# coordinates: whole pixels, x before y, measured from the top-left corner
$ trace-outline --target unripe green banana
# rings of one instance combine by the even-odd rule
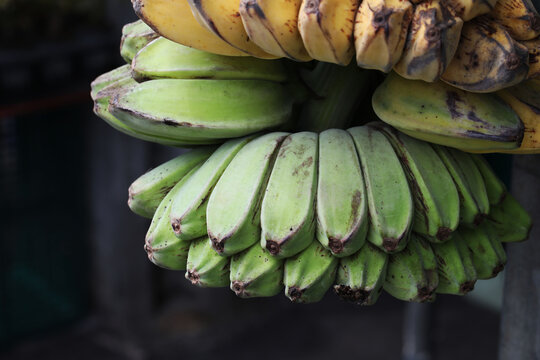
[[[503,270],[507,259],[504,249],[500,241],[495,236],[491,235],[490,227],[488,223],[484,223],[480,227],[473,229],[461,228],[459,232],[470,251],[472,256],[472,261],[477,274],[478,279],[489,279],[495,277],[499,272]]]
[[[187,260],[187,270],[185,276],[192,284],[201,287],[224,287],[228,285],[230,272],[229,268],[230,262],[230,258],[221,256],[212,249],[211,243],[208,237],[204,237],[188,242],[190,245]]]
[[[336,256],[341,257],[348,256],[358,251],[365,243],[369,220],[367,206],[366,194],[363,176],[353,139],[347,131],[336,129],[329,129],[319,135],[318,185],[316,206],[317,220],[317,238],[321,244]]]
[[[386,275],[388,260],[388,255],[367,242],[362,248],[353,255],[340,259],[340,263],[337,272],[336,282],[334,286],[334,290],[336,294],[345,300],[351,301],[361,305],[373,305],[377,300],[382,290]]]
[[[430,84],[420,81],[407,80],[394,73],[390,73],[374,92],[372,99],[373,108],[378,117],[387,123],[410,136],[426,141],[467,150],[494,150],[513,149],[518,147],[523,137],[523,124],[515,112],[499,98],[493,94],[476,94],[457,89],[440,81]]]
[[[261,208],[261,246],[269,251],[272,255],[282,258],[293,256],[307,247],[315,238],[316,219],[315,214],[315,203],[317,187],[318,137],[317,133],[307,132],[301,132],[287,136],[281,145],[266,188]]]
[[[151,224],[146,235],[144,248],[150,260],[155,264],[161,267],[174,270],[182,270],[186,269],[186,264],[190,243],[179,239],[175,235],[170,225],[169,219],[172,200],[177,192],[185,183],[197,170],[201,164],[197,165],[173,187],[161,202],[154,214]]]
[[[459,295],[463,295],[473,290],[477,277],[476,271],[473,262],[471,253],[468,248],[465,240],[458,231],[453,236],[451,240],[443,243],[432,243],[431,245],[437,259],[439,279],[439,285],[437,289],[437,293],[442,293]]]
[[[371,127],[365,126],[361,127],[355,127],[348,130],[354,140],[364,175],[370,219],[375,236],[368,236],[368,240],[379,239],[374,245],[384,248],[388,252],[394,252],[402,250],[406,245],[414,214],[413,201],[405,173],[391,144],[381,132]]]
[[[503,200],[507,193],[506,185],[499,179],[485,159],[480,155],[471,155],[471,156],[482,176],[486,189],[487,195],[489,200],[490,206],[494,206],[498,204]]]
[[[451,176],[437,154],[428,143],[417,140],[399,132],[387,125],[374,123],[388,137],[401,160],[404,169],[413,195],[415,208],[413,226],[415,232],[428,236],[431,241],[439,242],[446,241],[459,224],[460,202],[459,195]]]
[[[131,75],[130,66],[127,64],[116,68],[110,71],[100,75],[91,83],[91,97],[94,102],[97,98],[98,92],[104,88],[121,79],[130,77]]]
[[[439,277],[437,273],[437,267],[435,256],[430,247],[429,243],[412,232],[410,239],[406,248],[400,252],[389,255],[388,264],[385,281],[383,286],[384,290],[394,297],[401,300],[419,302],[433,301],[435,297],[435,291],[439,283]]]
[[[517,242],[526,240],[529,236],[532,224],[532,220],[530,216],[527,212],[510,193],[507,193],[502,202],[498,205],[492,207],[488,216],[487,221],[492,229],[495,237],[502,242]]]
[[[489,212],[490,206],[485,184],[481,174],[469,154],[463,152],[455,149],[432,145],[447,168],[453,179],[459,193],[461,201],[460,208],[460,224],[472,226],[478,226]]]
[[[259,297],[268,297],[276,295],[282,290],[283,286],[282,278],[283,280],[284,261],[271,255],[257,243],[246,250],[233,256],[232,255],[230,267],[230,288],[235,292],[237,296],[244,298]]]
[[[251,141],[241,149],[228,166],[217,183],[210,196],[207,208],[207,226],[208,234],[213,243],[213,247],[218,253],[227,256],[237,253],[249,247],[260,239],[260,208],[263,194],[279,146],[288,134],[280,132],[276,132],[261,136]]]
[[[313,303],[321,300],[334,281],[338,264],[338,258],[335,257],[319,243],[314,241],[307,248],[300,253],[292,257],[285,260],[284,276],[285,292],[286,296],[292,301],[298,303]]]
[[[123,94],[114,96],[109,107],[113,115],[136,130],[154,135],[202,140],[239,137],[278,126],[287,122],[291,114],[293,99],[283,85],[274,82],[257,80],[222,80],[218,81],[203,79],[159,79],[140,83]]]
[[[133,212],[143,217],[152,218],[158,206],[169,191],[195,166],[205,161],[212,153],[215,147],[203,147],[188,152],[178,156],[171,160],[166,162],[142,175],[132,183],[128,190],[129,195],[128,200],[128,205]]]
[[[131,63],[137,52],[153,40],[160,36],[152,30],[152,29],[141,20],[139,20],[132,23],[126,24],[123,28],[120,49],[120,53],[122,57],[128,64]]]
[[[165,38],[161,37],[154,40],[139,51],[132,61],[133,77],[139,80],[166,78],[181,79],[244,79],[283,82],[287,80],[287,74],[283,62],[277,60],[271,61],[258,59],[253,57],[235,57],[219,55],[191,48],[171,41]]]
[[[209,196],[212,190],[219,179],[223,172],[241,148],[254,138],[252,137],[244,137],[244,138],[229,140],[218,148],[204,163],[201,167],[186,183],[173,199],[170,215],[171,224],[176,236],[183,240],[190,240],[201,237],[207,234],[206,219],[206,214]]]

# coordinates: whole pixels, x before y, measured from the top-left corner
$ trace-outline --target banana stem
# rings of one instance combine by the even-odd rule
[[[370,72],[360,69],[354,63],[346,67],[323,62],[319,62],[312,71],[305,71],[301,73],[302,78],[313,94],[302,107],[297,125],[297,130],[319,132],[331,128],[345,128],[349,125],[354,114],[369,90],[369,84],[371,76]]]

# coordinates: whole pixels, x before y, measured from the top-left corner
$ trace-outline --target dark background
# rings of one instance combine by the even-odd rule
[[[128,185],[146,170],[178,154],[181,150],[145,143],[117,132],[93,115],[89,91],[89,83],[100,74],[122,64],[118,49],[122,24],[136,20],[128,0],[0,0],[0,146],[1,224],[0,275],[0,359],[207,359],[214,356],[223,359],[325,359],[335,357],[371,359],[401,359],[405,304],[384,294],[373,307],[360,307],[343,302],[330,292],[318,305],[293,305],[283,296],[267,299],[240,300],[229,289],[200,289],[188,284],[183,273],[160,269],[149,262],[143,250],[144,235],[149,222],[131,213],[126,205]],[[427,339],[434,359],[496,359],[499,334],[501,283],[500,279],[471,297],[440,296],[434,304],[422,306],[430,316]],[[511,156],[491,158],[506,181],[510,179]]]

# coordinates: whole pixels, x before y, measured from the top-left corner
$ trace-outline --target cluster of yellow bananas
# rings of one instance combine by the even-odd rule
[[[540,51],[540,19],[530,0],[432,0],[428,1],[408,0],[208,0],[132,0],[137,15],[164,37],[188,46],[224,55],[242,56],[249,55],[266,59],[286,57],[296,61],[316,60],[347,65],[355,54],[357,63],[360,67],[388,72],[393,69],[404,77],[432,82],[439,79],[468,91],[490,92],[519,83],[528,77],[535,77],[540,71],[540,64],[537,58]]]

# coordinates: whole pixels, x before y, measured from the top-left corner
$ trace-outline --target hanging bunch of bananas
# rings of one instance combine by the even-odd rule
[[[319,301],[331,286],[343,298],[364,304],[373,304],[383,289],[396,298],[408,301],[432,301],[437,293],[464,294],[473,289],[476,280],[495,277],[503,268],[507,259],[501,242],[525,240],[531,225],[531,219],[506,189],[482,157],[416,140],[379,122],[346,130],[332,129],[321,132],[276,132],[230,140],[218,147],[202,147],[179,156],[143,175],[132,184],[129,190],[129,206],[134,212],[153,219],[144,242],[150,261],[167,269],[186,270],[186,278],[196,285],[206,287],[229,286],[240,297],[274,296],[285,288],[285,295],[297,303]]]
[[[393,69],[403,77],[431,82],[441,80],[461,89],[476,92],[491,92],[517,84],[526,78],[537,76],[540,66],[535,59],[540,49],[540,17],[529,0],[324,0],[132,0],[136,14],[161,35],[184,45],[223,55],[244,56],[248,55],[265,59],[285,57],[297,61],[317,60],[346,66],[356,54],[357,66],[388,72]]]

